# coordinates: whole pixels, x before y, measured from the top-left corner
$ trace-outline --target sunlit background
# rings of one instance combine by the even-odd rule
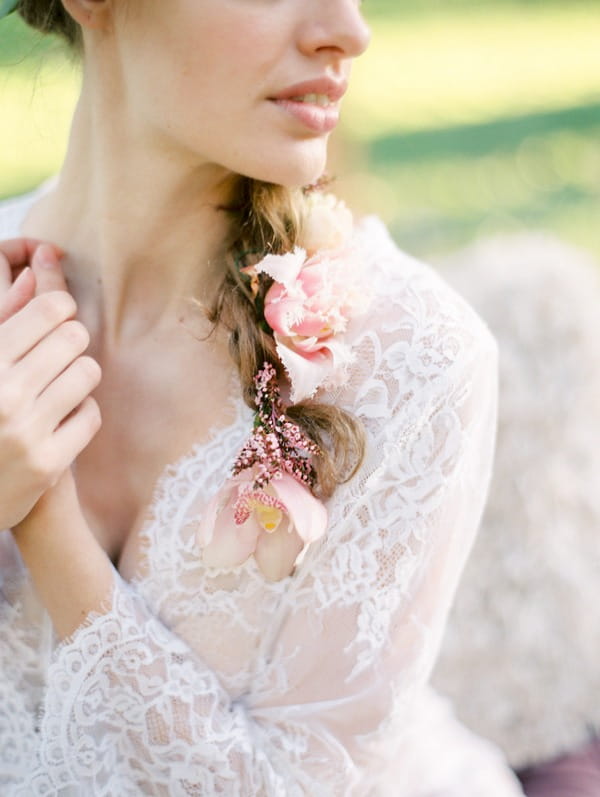
[[[542,228],[600,254],[600,1],[586,0],[365,0],[364,9],[373,31],[373,47],[356,65],[341,130],[336,133],[330,167],[337,180],[337,190],[360,211],[380,213],[404,248],[424,257],[451,250],[489,233]],[[60,167],[78,83],[77,67],[67,60],[59,46],[27,31],[14,15],[0,24],[0,198],[30,189]]]

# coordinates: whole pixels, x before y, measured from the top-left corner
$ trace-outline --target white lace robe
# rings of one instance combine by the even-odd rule
[[[0,792],[4,795],[77,795],[83,797],[239,795],[246,796],[510,797],[522,792],[496,749],[458,725],[447,705],[426,686],[454,592],[479,521],[489,479],[496,404],[496,351],[493,339],[474,313],[431,270],[399,252],[378,220],[368,218],[357,228],[356,241],[368,259],[376,295],[370,312],[349,331],[357,359],[343,388],[320,396],[356,413],[367,427],[368,451],[360,471],[328,501],[329,529],[287,579],[267,583],[252,558],[228,573],[206,568],[194,533],[206,502],[227,478],[232,461],[251,428],[251,412],[236,398],[237,418],[164,472],[158,484],[140,538],[141,552],[136,576],[127,583],[117,572],[103,612],[90,617],[69,639],[57,646],[47,614],[38,603],[9,531],[0,532]],[[30,198],[0,208],[0,238],[15,236]]]

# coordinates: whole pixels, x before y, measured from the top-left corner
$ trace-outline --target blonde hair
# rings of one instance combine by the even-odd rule
[[[282,254],[301,244],[303,219],[306,212],[305,192],[241,176],[236,183],[236,201],[225,209],[231,217],[232,237],[221,280],[208,311],[209,320],[215,325],[224,325],[229,332],[230,353],[238,369],[245,402],[254,410],[254,376],[265,361],[273,365],[278,375],[282,377],[282,366],[276,352],[274,339],[260,313],[260,305],[250,293],[239,270],[240,262],[250,254],[256,261],[267,253]],[[341,408],[309,399],[288,407],[286,413],[290,420],[298,424],[322,451],[314,463],[317,476],[318,492],[324,497],[331,495],[336,486],[351,478],[360,466],[364,455],[365,443],[364,428],[357,418]],[[65,10],[60,0],[19,0],[18,12],[26,22],[42,32],[59,34],[73,47],[81,47],[81,32],[78,25]],[[262,299],[268,287],[267,280],[262,282]]]
[[[307,211],[305,192],[244,177],[239,180],[237,206],[229,208],[234,229],[237,233],[230,247],[231,256],[209,312],[209,319],[216,324],[223,324],[229,330],[230,353],[239,371],[245,402],[254,409],[254,376],[265,360],[273,365],[278,375],[282,376],[282,366],[276,352],[274,338],[264,323],[260,310],[264,296],[270,284],[268,279],[262,282],[257,302],[250,292],[240,272],[240,259],[248,252],[254,261],[268,253],[282,254],[302,244],[303,221]],[[363,424],[349,412],[329,404],[306,400],[286,408],[286,415],[301,427],[323,452],[315,461],[319,492],[324,497],[330,496],[336,486],[351,478],[360,466],[364,455],[365,437]]]

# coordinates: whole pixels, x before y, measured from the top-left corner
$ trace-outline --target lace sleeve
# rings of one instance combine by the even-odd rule
[[[110,795],[306,795],[323,797],[376,794],[428,797],[443,795],[506,797],[522,793],[494,752],[462,730],[454,734],[452,717],[432,708],[426,686],[455,587],[479,520],[489,476],[495,414],[495,343],[470,310],[425,270],[395,262],[385,281],[387,291],[356,335],[357,362],[345,386],[331,399],[351,407],[365,422],[369,440],[366,460],[357,475],[330,500],[330,531],[309,552],[288,582],[269,625],[261,630],[261,642],[249,688],[233,699],[217,674],[189,644],[166,627],[137,592],[116,575],[111,604],[58,648],[48,678],[39,766],[30,785],[31,793],[52,793],[52,787],[79,787],[77,794]]]

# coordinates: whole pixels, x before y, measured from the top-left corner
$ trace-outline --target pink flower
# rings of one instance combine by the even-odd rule
[[[352,249],[325,250],[307,258],[305,249],[297,248],[292,252],[282,255],[268,255],[254,267],[256,273],[265,272],[275,280],[265,296],[264,317],[273,331],[278,354],[291,381],[291,399],[294,403],[312,396],[320,385],[333,386],[342,382],[348,365],[352,360],[351,347],[337,336],[346,331],[349,321],[355,316],[365,311],[368,305],[368,294],[362,273],[362,266]]]
[[[254,468],[244,471],[228,481],[222,490],[209,503],[200,524],[197,535],[198,542],[203,550],[203,561],[208,567],[229,568],[240,565],[253,555],[260,569],[268,580],[278,580],[291,573],[305,547],[323,535],[327,524],[327,513],[323,504],[313,496],[309,489],[285,472],[272,479],[264,489],[256,489],[254,483],[256,472]]]

